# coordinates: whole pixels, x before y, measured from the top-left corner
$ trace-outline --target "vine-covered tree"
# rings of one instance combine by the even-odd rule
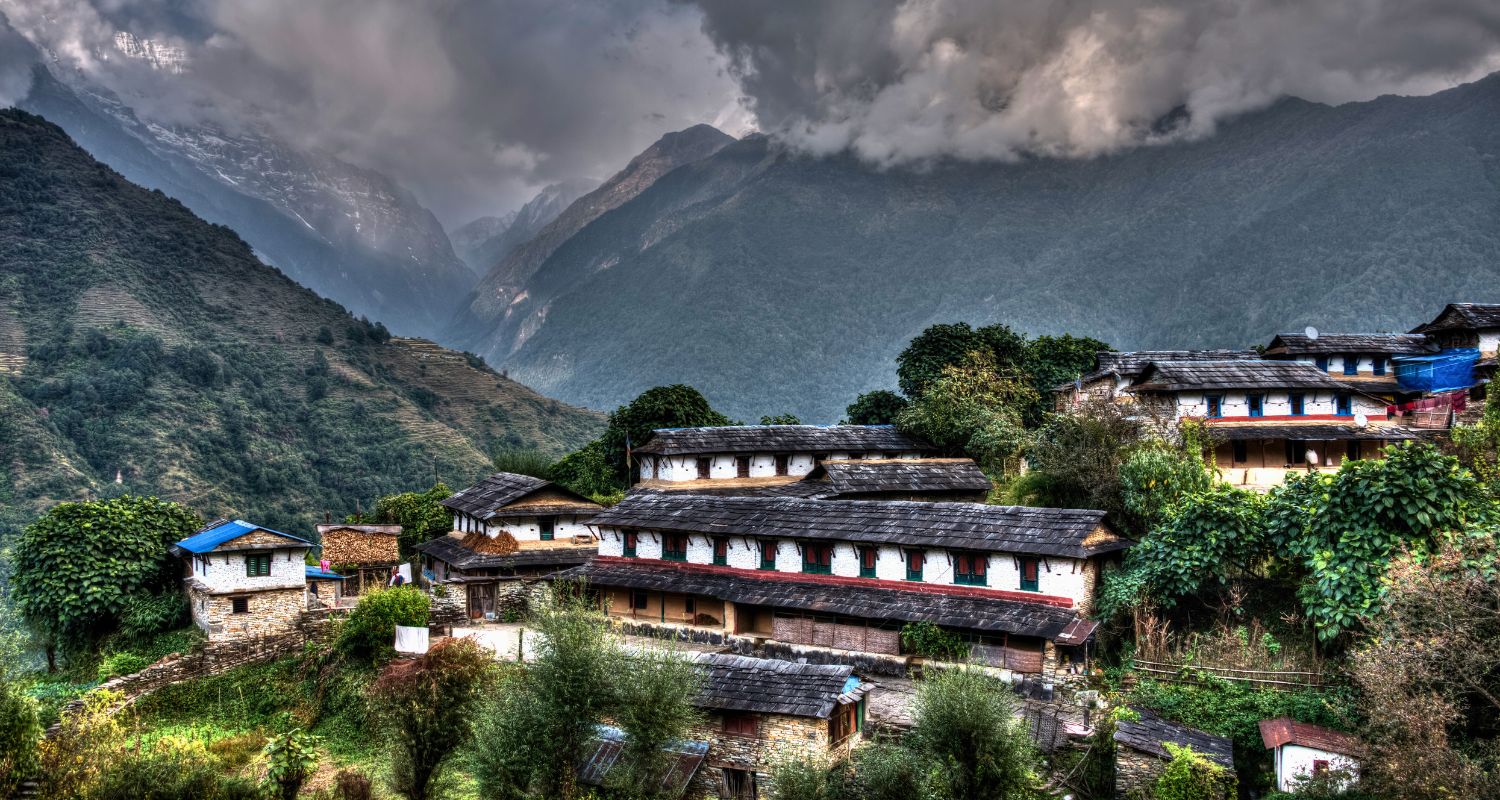
[[[52,669],[58,644],[82,648],[114,630],[131,599],[176,589],[178,566],[168,548],[196,532],[201,520],[184,506],[150,497],[125,496],[104,501],[59,503],[25,528],[16,546],[12,598],[27,624],[43,643]]]
[[[394,524],[403,526],[399,538],[400,555],[404,558],[410,555],[415,545],[443,535],[452,529],[452,513],[440,503],[454,492],[440,481],[428,490],[421,492],[408,492],[389,495],[379,498],[373,511],[368,519],[352,516],[348,520],[355,523],[368,521],[379,524]]]

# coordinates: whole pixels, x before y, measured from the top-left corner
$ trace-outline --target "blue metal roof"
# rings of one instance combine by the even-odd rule
[[[324,571],[319,567],[311,565],[305,565],[305,577],[311,579],[325,579],[344,580],[347,576],[342,576],[330,571]]]
[[[177,543],[176,547],[184,551],[199,554],[210,552],[225,543],[253,531],[260,530],[283,537],[301,544],[311,546],[312,543],[299,537],[239,520],[223,522],[203,530]]]

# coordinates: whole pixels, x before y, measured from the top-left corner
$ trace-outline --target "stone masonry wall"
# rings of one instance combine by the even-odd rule
[[[724,733],[721,715],[710,712],[706,723],[693,730],[688,739],[710,742],[707,757],[689,787],[685,797],[692,799],[719,797],[723,769],[728,768],[755,772],[759,797],[768,797],[772,786],[769,774],[773,762],[778,758],[839,755],[830,751],[827,720],[769,714],[757,714],[757,735],[753,737]]]
[[[214,641],[283,635],[294,630],[306,608],[305,589],[300,587],[255,592],[242,595],[248,598],[248,613],[233,614],[233,601],[230,595],[210,594],[196,588],[189,590],[189,600],[194,620],[206,633],[210,641]]]
[[[1121,745],[1117,748],[1116,765],[1116,797],[1122,800],[1135,800],[1146,797],[1157,779],[1165,768],[1166,762],[1159,758]]]

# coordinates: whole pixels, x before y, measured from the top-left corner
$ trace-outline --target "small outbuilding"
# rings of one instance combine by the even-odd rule
[[[324,523],[316,526],[321,547],[321,558],[349,579],[344,586],[344,593],[353,596],[361,595],[367,587],[377,588],[385,585],[389,578],[391,568],[400,564],[399,539],[403,529],[401,525],[377,525],[338,523]]]
[[[1365,748],[1359,740],[1349,734],[1283,717],[1258,722],[1264,746],[1274,752],[1275,787],[1281,791],[1295,791],[1299,783],[1329,772],[1341,773],[1340,783],[1353,783],[1357,781]]]
[[[311,609],[323,607],[335,608],[341,605],[344,598],[344,587],[346,583],[346,577],[331,571],[325,571],[318,566],[306,565],[305,572],[307,599],[307,607]]]
[[[1137,794],[1149,795],[1151,789],[1172,757],[1167,744],[1188,747],[1211,762],[1229,770],[1234,771],[1233,745],[1230,739],[1166,720],[1144,710],[1136,709],[1139,719],[1132,721],[1122,720],[1117,723],[1114,739],[1117,746],[1116,765],[1116,794],[1121,797],[1131,797]]]

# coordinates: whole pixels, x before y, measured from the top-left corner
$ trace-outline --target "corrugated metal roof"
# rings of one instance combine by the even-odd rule
[[[311,565],[305,565],[305,577],[312,579],[323,579],[344,580],[346,577],[330,571],[324,571],[319,567]]]
[[[595,727],[595,737],[584,751],[577,767],[578,780],[585,785],[604,786],[609,773],[619,761],[627,738],[623,731],[613,726],[598,723]],[[707,755],[709,743],[701,741],[676,741],[664,749],[672,757],[658,786],[663,795],[669,797],[680,797],[685,791]]]
[[[279,536],[300,544],[311,546],[312,543],[302,538],[240,520],[218,520],[193,535],[176,543],[175,548],[187,552],[198,554],[209,552],[223,544],[253,531],[262,531]]]
[[[635,449],[635,453],[662,455],[705,455],[721,453],[740,453],[899,452],[937,452],[933,445],[904,433],[889,425],[756,425],[666,429],[655,430],[650,439]]]

